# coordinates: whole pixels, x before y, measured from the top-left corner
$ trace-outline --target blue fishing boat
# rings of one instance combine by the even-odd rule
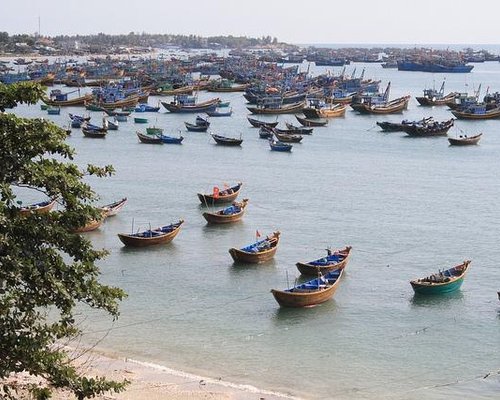
[[[215,212],[204,212],[203,216],[209,224],[223,224],[235,222],[241,220],[244,214],[246,207],[248,203],[248,199],[243,199],[242,202],[233,202],[232,205]]]
[[[285,152],[291,152],[293,145],[292,145],[288,143],[283,143],[283,142],[271,139],[269,141],[270,147],[272,151]]]
[[[467,260],[461,264],[448,269],[431,275],[427,277],[411,280],[410,283],[416,294],[440,294],[449,293],[459,289],[461,286],[471,261]]]
[[[181,144],[184,138],[183,136],[175,137],[161,134],[159,136],[162,142],[168,144]]]
[[[278,247],[280,236],[280,231],[275,231],[270,235],[263,239],[255,242],[240,249],[234,248],[229,249],[229,253],[235,262],[254,263],[260,263],[268,261],[274,257]]]
[[[343,269],[335,269],[326,274],[309,281],[284,290],[280,290],[272,289],[271,292],[280,306],[287,307],[311,307],[322,303],[332,298],[337,288],[343,273]]]
[[[318,259],[311,261],[305,263],[301,262],[296,263],[296,266],[301,274],[306,275],[318,276],[319,273],[324,274],[335,269],[344,269],[347,265],[352,247],[347,245],[344,249],[335,250],[327,249],[327,255]]]
[[[158,112],[160,108],[158,105],[158,107],[154,107],[144,103],[142,103],[135,107],[134,111],[137,112]]]
[[[48,115],[59,115],[61,110],[60,107],[48,107],[47,110]]]
[[[437,61],[406,61],[402,60],[397,62],[397,66],[399,71],[418,71],[422,72],[443,73],[469,73],[474,67],[473,65],[469,65],[463,62],[459,61],[449,61],[445,60]]]

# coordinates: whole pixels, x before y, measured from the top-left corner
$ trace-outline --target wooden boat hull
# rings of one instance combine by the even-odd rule
[[[161,144],[163,143],[160,137],[158,136],[150,136],[139,133],[141,132],[136,132],[137,135],[141,143],[152,144]]]
[[[285,143],[299,143],[303,140],[303,136],[296,134],[285,134],[279,133],[275,129],[274,134],[279,141]]]
[[[449,102],[453,102],[455,98],[455,93],[451,93],[446,96],[440,99],[431,98],[423,96],[421,97],[416,97],[417,102],[422,106],[434,106],[445,105]]]
[[[105,138],[107,134],[107,132],[105,131],[101,131],[90,129],[88,129],[82,128],[82,131],[85,137],[92,138]]]
[[[427,287],[415,284],[416,283],[411,283],[415,293],[428,295],[431,294],[433,295],[438,294],[443,294],[452,292],[460,288],[463,282],[463,277],[447,285],[431,287]]]
[[[475,145],[478,143],[482,136],[482,134],[479,134],[474,136],[466,138],[448,138],[450,145],[456,146],[460,146]]]
[[[490,110],[483,114],[477,114],[466,112],[467,111],[453,110],[451,111],[454,116],[459,119],[480,120],[489,119],[500,118],[500,108]]]
[[[445,136],[449,130],[454,124],[454,120],[453,118],[449,120],[438,124],[434,127],[425,125],[424,126],[420,125],[407,125],[403,127],[404,132],[411,136],[417,137],[440,136]]]
[[[318,274],[325,274],[336,269],[344,269],[347,265],[350,258],[351,247],[347,246],[346,248],[336,251],[339,253],[346,256],[342,260],[336,263],[325,265],[317,265],[309,263],[303,263],[299,262],[295,264],[301,274],[306,275],[314,276],[318,276]]]
[[[223,204],[224,203],[233,202],[238,196],[242,186],[240,181],[238,184],[230,188],[232,193],[227,193],[227,189],[220,192],[218,196],[214,196],[213,194],[206,194],[198,193],[197,195],[201,203],[205,205]]]
[[[124,234],[118,234],[119,238],[125,246],[136,247],[144,247],[157,245],[162,244],[168,244],[177,236],[184,221],[180,220],[177,227],[169,233],[157,236],[149,237],[140,237],[132,235]]]
[[[230,87],[217,87],[211,86],[213,87],[208,86],[204,89],[210,92],[220,92],[224,93],[235,92],[241,92],[245,91],[248,87],[247,83],[242,85],[238,85]]]
[[[102,224],[104,220],[104,218],[103,218],[99,220],[93,220],[88,223],[84,226],[73,230],[73,233],[83,233],[93,231],[99,228]]]
[[[253,127],[259,128],[263,126],[266,127],[271,128],[275,128],[278,124],[279,123],[278,121],[272,122],[268,122],[262,121],[249,117],[247,117],[247,119]]]
[[[367,103],[355,103],[351,104],[351,108],[363,114],[384,114],[399,113],[406,109],[409,102],[410,96],[406,96],[394,100],[384,105],[371,105]]]
[[[218,145],[229,146],[239,146],[243,143],[243,139],[230,138],[212,134],[211,136]]]
[[[460,274],[456,276],[450,277],[451,278],[447,281],[430,282],[429,278],[419,279],[415,279],[409,282],[416,294],[432,295],[436,295],[450,293],[455,291],[459,289],[462,284],[471,261],[467,260],[464,263],[443,272],[445,274],[449,271],[455,269],[460,268]],[[437,275],[435,274],[430,277]]]
[[[278,248],[280,233],[276,232],[271,238],[276,239],[273,241],[273,245],[270,249],[263,251],[254,253],[245,251],[241,249],[233,248],[229,249],[229,252],[234,262],[253,263],[262,263],[271,260],[274,256]]]
[[[160,88],[153,89],[151,92],[152,95],[167,96],[174,96],[184,94],[190,95],[193,93],[194,87],[192,86],[184,86],[186,87],[182,87],[175,89],[163,90],[160,86]]]
[[[284,105],[280,108],[265,108],[257,106],[252,106],[246,107],[250,112],[254,114],[263,114],[267,115],[280,114],[294,113],[301,112],[306,102],[301,102]]]
[[[121,210],[125,205],[127,201],[127,197],[122,199],[116,202],[101,207],[101,209],[105,214],[105,218],[109,217],[114,216],[120,212]]]
[[[228,215],[224,215],[219,213],[209,213],[207,212],[203,213],[203,216],[209,224],[225,224],[237,222],[243,218],[248,199],[244,199],[240,205],[241,209],[238,213]]]
[[[37,213],[37,214],[50,212],[54,206],[56,202],[55,198],[54,200],[45,202],[38,203],[36,204],[21,208],[20,211],[20,215],[28,215],[31,213]]]
[[[87,102],[91,101],[93,97],[92,94],[88,94],[74,99],[62,101],[52,100],[48,98],[43,99],[43,102],[48,105],[51,106],[65,107],[68,106],[78,106],[83,105]]]
[[[219,97],[208,101],[191,105],[185,105],[173,103],[161,102],[161,103],[169,112],[176,113],[197,113],[209,111],[214,111],[217,107],[217,106],[220,101]]]
[[[207,125],[199,125],[193,124],[186,122],[184,122],[185,125],[187,130],[193,132],[205,132],[207,131],[209,126]]]
[[[296,115],[295,117],[300,124],[306,127],[320,127],[324,126],[328,124],[328,120],[327,119],[317,118],[319,119],[314,119],[304,118]]]
[[[328,107],[323,108],[307,107],[302,110],[305,116],[309,119],[330,118],[341,117],[345,115],[346,110],[346,106],[342,104],[337,104],[332,107],[328,108]]]
[[[336,291],[340,282],[344,270],[338,270],[338,276],[333,284],[329,285],[328,287],[309,290],[299,291],[301,290],[293,291],[271,289],[271,292],[280,306],[297,308],[314,306],[325,302],[331,299]]]

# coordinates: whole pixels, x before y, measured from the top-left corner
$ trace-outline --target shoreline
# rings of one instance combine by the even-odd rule
[[[80,350],[68,347],[67,350],[79,370],[86,376],[103,376],[109,379],[120,381],[126,379],[131,382],[123,393],[109,393],[96,397],[96,399],[117,400],[176,400],[180,399],[201,400],[209,399],[268,400],[302,400],[301,398],[287,394],[275,392],[258,388],[252,385],[235,383],[194,374],[145,361],[120,356],[106,351],[94,349]],[[54,393],[54,400],[72,400],[76,398],[69,393],[61,391]]]

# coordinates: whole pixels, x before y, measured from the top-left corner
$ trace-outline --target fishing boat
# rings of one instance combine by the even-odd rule
[[[228,117],[232,115],[232,108],[228,108],[230,109],[226,111],[222,111],[218,108],[214,109],[216,110],[207,110],[206,113],[208,116],[213,117]]]
[[[136,112],[142,113],[147,112],[157,112],[160,110],[160,106],[154,107],[155,106],[151,106],[145,103],[141,103],[137,105],[134,110]]]
[[[232,138],[219,135],[215,134],[211,134],[211,135],[214,140],[218,145],[231,146],[240,146],[243,141],[243,140],[240,136],[239,140],[238,138]]]
[[[102,224],[105,218],[104,212],[102,218],[94,220],[90,220],[87,224],[82,227],[77,228],[72,231],[74,233],[83,233],[93,231],[99,228]]]
[[[327,256],[312,261],[301,263],[303,262],[297,262],[296,265],[301,274],[306,275],[318,276],[318,274],[324,274],[330,271],[337,269],[344,269],[348,262],[350,255],[352,247],[347,245],[345,248],[333,251],[327,248]]]
[[[60,111],[61,111],[60,107],[56,107],[50,106],[46,109],[48,115],[60,115]]]
[[[412,125],[421,125],[432,121],[434,117],[428,117],[418,121],[403,120],[401,123],[395,123],[387,121],[377,122],[375,123],[385,132],[404,132],[405,128]]]
[[[311,307],[322,303],[332,298],[338,287],[338,285],[343,274],[343,269],[336,269],[307,282],[300,284],[288,289],[282,290],[272,289],[271,292],[278,303],[281,307]]]
[[[273,133],[273,128],[268,128],[264,126],[263,125],[260,129],[259,127],[259,136],[261,139],[265,139],[269,140],[269,139],[273,138],[274,132]]]
[[[305,107],[302,111],[306,118],[310,119],[329,118],[339,117],[344,116],[347,106],[344,104],[327,104],[318,100],[310,100],[310,107]]]
[[[205,132],[207,131],[209,126],[207,125],[203,125],[193,124],[188,122],[184,122],[185,125],[187,130],[193,132]]]
[[[108,116],[112,116],[116,117],[121,116],[126,117],[130,116],[130,115],[132,111],[117,111],[110,109],[103,109],[103,110]]]
[[[119,238],[125,246],[138,247],[143,247],[161,244],[166,244],[172,241],[177,236],[184,221],[181,219],[176,223],[152,229],[130,234],[118,234]]]
[[[238,182],[236,185],[222,189],[221,191],[216,185],[213,189],[213,192],[210,194],[206,194],[198,193],[197,195],[201,203],[205,205],[210,205],[230,202],[234,201],[237,197],[240,191],[242,186],[242,182]]]
[[[176,96],[172,102],[168,103],[162,101],[161,103],[169,112],[176,113],[195,113],[211,111],[215,110],[220,100],[219,98],[216,98],[205,101],[204,102],[196,103],[196,98],[186,96],[182,95],[183,96]]]
[[[165,135],[161,134],[159,136],[162,142],[166,144],[181,144],[184,138],[183,136],[176,137],[172,136]]]
[[[246,207],[248,203],[248,199],[244,199],[240,202],[233,202],[232,205],[223,209],[213,213],[205,212],[204,211],[203,216],[209,224],[221,224],[232,223],[241,220],[244,214]]]
[[[417,137],[438,136],[445,136],[449,130],[454,124],[454,119],[452,118],[449,120],[441,122],[435,121],[427,121],[421,124],[417,124],[407,125],[403,127],[404,132],[411,136]]]
[[[293,123],[286,122],[285,124],[288,130],[296,134],[304,135],[308,135],[312,134],[313,130],[313,127],[298,126],[291,124]]]
[[[397,60],[398,71],[416,71],[438,73],[468,73],[475,67],[458,60],[453,60],[440,59],[436,60]]]
[[[452,92],[446,95],[444,93],[444,88],[445,82],[444,80],[439,90],[434,89],[436,88],[428,89],[424,89],[423,96],[416,97],[416,99],[420,105],[425,106],[430,106],[445,105],[449,102],[454,100],[457,94],[458,93]]]
[[[459,119],[468,119],[472,120],[489,119],[500,118],[500,106],[495,106],[490,108],[483,104],[475,104],[470,106],[463,109],[456,109],[451,111],[454,116]]]
[[[134,117],[134,123],[139,123],[143,124],[144,123],[148,123],[148,119],[147,118],[139,117]]]
[[[221,79],[223,80],[213,81],[204,88],[209,92],[243,92],[248,88],[249,84],[233,85],[233,82],[226,79]]]
[[[271,128],[273,128],[277,126],[279,122],[278,121],[270,122],[258,120],[247,116],[247,119],[253,127],[259,128],[263,126]]]
[[[107,130],[102,129],[90,129],[85,126],[82,126],[82,131],[85,137],[92,138],[105,138],[107,134]]]
[[[247,106],[247,108],[251,113],[256,114],[265,114],[269,115],[278,114],[294,113],[301,112],[305,104],[304,100],[299,102],[290,104],[274,103],[268,103],[258,104],[254,106]]]
[[[466,135],[462,136],[461,134],[458,138],[454,138],[450,137],[448,139],[450,145],[457,146],[476,145],[482,137],[482,133],[478,134],[470,137]]]
[[[278,141],[285,143],[299,143],[302,141],[303,137],[302,135],[290,133],[284,133],[277,131],[279,130],[274,129],[274,134]]]
[[[324,126],[328,124],[328,119],[322,118],[317,118],[313,119],[301,117],[296,115],[297,116],[295,116],[298,122],[305,127],[320,127]]]
[[[163,144],[163,142],[161,138],[157,135],[148,135],[141,133],[137,131],[136,133],[141,143],[152,144]]]
[[[21,215],[27,215],[31,213],[37,213],[37,214],[50,212],[54,206],[56,202],[56,199],[51,199],[53,200],[48,200],[36,203],[26,206],[20,208],[19,211]]]
[[[260,263],[268,261],[274,257],[278,247],[281,232],[277,231],[263,239],[255,242],[240,249],[234,248],[229,249],[229,253],[235,262],[256,263]]]
[[[431,275],[427,277],[411,280],[410,283],[416,294],[442,294],[452,292],[460,288],[463,282],[466,273],[469,267],[471,261],[467,260],[461,264],[448,269]]]
[[[411,96],[407,95],[407,96],[400,97],[390,101],[378,103],[365,102],[353,103],[350,106],[356,111],[363,114],[382,114],[399,113],[406,109],[407,109],[408,104]]]
[[[50,106],[64,107],[71,106],[83,106],[86,102],[90,102],[93,98],[93,94],[88,94],[71,99],[68,99],[68,95],[73,93],[77,91],[74,91],[66,93],[62,93],[61,90],[56,89],[51,91],[49,98],[43,98],[42,101],[46,104]]]
[[[284,152],[291,152],[293,145],[279,141],[271,139],[270,138],[269,143],[271,151]]]
[[[110,120],[108,119],[106,120],[107,124],[107,129],[110,130],[118,130],[119,126],[118,122],[115,116],[114,120]]]
[[[124,207],[127,201],[127,198],[122,198],[122,199],[112,203],[100,207],[103,212],[105,213],[105,218],[109,217],[114,216]]]

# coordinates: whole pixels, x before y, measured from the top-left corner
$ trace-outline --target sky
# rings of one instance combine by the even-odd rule
[[[279,41],[297,44],[345,43],[390,44],[498,44],[500,40],[500,0],[476,0],[468,3],[457,0],[420,0],[416,1],[396,0],[314,0],[311,4],[306,0],[189,0],[185,1],[173,0],[78,0],[1,0],[9,5],[2,5],[0,15],[0,30],[12,34],[37,32],[40,17],[40,34],[48,36],[103,33],[114,34],[134,32],[139,33],[192,34],[204,36],[229,35],[255,37],[268,36],[277,37]]]

